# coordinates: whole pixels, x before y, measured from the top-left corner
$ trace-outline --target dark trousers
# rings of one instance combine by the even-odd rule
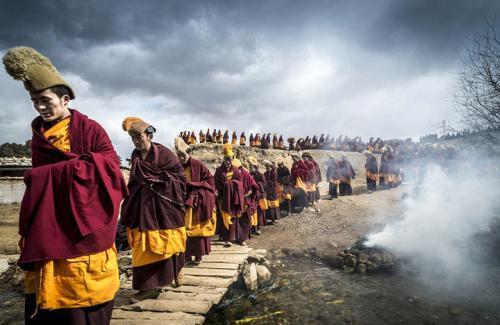
[[[278,219],[280,218],[280,211],[279,207],[277,208],[271,208],[271,207],[266,210],[266,218],[268,219],[273,223]]]
[[[338,196],[337,190],[338,186],[337,184],[330,182],[329,183],[329,196],[330,194],[332,198],[337,198]]]
[[[377,185],[376,181],[372,180],[371,180],[367,178],[366,181],[367,179],[367,189],[370,191],[375,191],[377,187]]]
[[[345,182],[340,182],[339,187],[339,194],[342,195],[351,195],[352,193],[352,188],[350,184]]]

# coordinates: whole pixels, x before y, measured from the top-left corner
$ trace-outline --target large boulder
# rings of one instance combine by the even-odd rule
[[[258,278],[256,264],[254,263],[250,263],[252,264],[246,264],[242,273],[244,282],[247,289],[252,291],[257,289],[258,287]]]
[[[256,270],[258,279],[258,283],[261,285],[271,280],[272,275],[270,271],[265,266],[261,265],[256,265]]]

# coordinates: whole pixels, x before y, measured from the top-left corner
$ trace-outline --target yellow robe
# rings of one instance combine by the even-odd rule
[[[152,230],[140,232],[138,228],[130,229],[127,228],[128,241],[131,248],[132,256],[132,266],[137,267],[142,266],[164,260],[185,251],[186,247],[186,241],[187,237],[185,227],[179,227],[181,228],[170,229]]]
[[[113,299],[119,287],[119,276],[116,249],[113,245],[110,249],[97,253],[66,259],[47,260],[35,263],[35,271],[25,271],[25,289],[28,294],[35,293],[38,307],[42,309],[77,308],[93,306],[107,302]],[[60,150],[65,152],[70,151],[70,139],[68,130],[70,121],[70,117],[59,122],[44,133],[45,138]]]
[[[216,222],[217,218],[216,209],[213,211],[211,219],[203,222],[198,222],[196,214],[192,207],[188,207],[186,211],[185,218],[185,224],[187,232],[187,236],[192,237],[209,237],[215,235],[216,226]],[[190,167],[186,167],[184,171],[187,181],[189,182],[192,180]]]

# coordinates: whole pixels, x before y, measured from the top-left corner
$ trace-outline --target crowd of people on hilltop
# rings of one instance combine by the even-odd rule
[[[247,146],[256,148],[265,149],[298,150],[313,150],[317,149],[334,150],[353,152],[362,152],[367,146],[371,147],[374,152],[379,152],[385,146],[385,142],[380,138],[375,139],[371,137],[368,143],[363,142],[360,136],[351,138],[347,136],[331,137],[325,134],[302,137],[298,138],[292,137],[285,138],[281,135],[269,133],[260,134],[260,133],[251,134],[247,137],[244,131],[238,136],[234,130],[231,135],[227,129],[223,134],[220,130],[214,129],[211,132],[209,128],[206,132],[200,131],[197,137],[194,131],[182,131],[178,136],[183,139],[186,144],[190,145],[198,143],[205,143],[224,144],[229,143],[233,145]]]

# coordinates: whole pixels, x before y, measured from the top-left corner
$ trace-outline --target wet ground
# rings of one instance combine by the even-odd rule
[[[0,324],[24,324],[24,298],[21,294],[10,291],[10,286],[0,284]]]
[[[350,275],[329,267],[316,259],[288,257],[273,262],[273,283],[255,292],[249,292],[237,287],[225,296],[225,300],[208,315],[206,324],[384,324],[500,324],[500,310],[490,298],[498,296],[500,285],[498,274],[487,292],[483,292],[483,297],[463,295],[425,287],[411,274],[400,274]]]

